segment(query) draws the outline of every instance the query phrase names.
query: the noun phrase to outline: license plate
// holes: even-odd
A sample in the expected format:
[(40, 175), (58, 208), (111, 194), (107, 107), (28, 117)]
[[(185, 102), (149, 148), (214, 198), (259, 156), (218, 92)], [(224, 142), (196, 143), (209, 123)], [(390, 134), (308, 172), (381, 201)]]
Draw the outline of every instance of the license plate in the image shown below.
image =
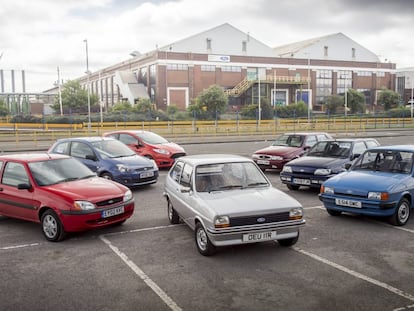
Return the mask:
[(266, 232), (261, 232), (248, 234), (244, 234), (243, 237), (243, 242), (252, 242), (257, 241), (272, 240), (276, 239), (277, 233), (276, 231), (270, 231)]
[(335, 199), (336, 206), (337, 205), (351, 207), (357, 208), (361, 208), (361, 202), (357, 201), (350, 200), (344, 199)]
[(293, 179), (293, 183), (303, 185), (310, 185), (311, 183), (309, 179), (305, 179), (295, 178)]
[(110, 217), (124, 213), (124, 206), (121, 206), (119, 207), (107, 210), (102, 211), (101, 217), (103, 218), (107, 218)]
[(140, 173), (140, 178), (145, 178), (152, 177), (154, 176), (154, 172), (152, 171), (147, 171), (149, 172), (144, 172)]
[(257, 160), (257, 164), (265, 165), (269, 165), (271, 163), (267, 160)]

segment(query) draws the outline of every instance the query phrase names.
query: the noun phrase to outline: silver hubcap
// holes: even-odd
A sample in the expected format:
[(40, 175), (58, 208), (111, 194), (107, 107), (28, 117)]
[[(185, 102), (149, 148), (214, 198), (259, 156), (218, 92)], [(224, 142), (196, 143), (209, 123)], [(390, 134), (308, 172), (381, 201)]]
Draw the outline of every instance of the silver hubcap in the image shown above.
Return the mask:
[(207, 241), (208, 243), (206, 232), (201, 228), (199, 228), (197, 232), (197, 243), (200, 249), (204, 251), (206, 250), (207, 246)]
[(172, 220), (173, 214), (173, 210), (171, 204), (172, 203), (168, 203), (168, 215), (170, 220)]
[(56, 235), (57, 234), (58, 226), (56, 219), (52, 216), (50, 215), (48, 215), (44, 218), (43, 223), (43, 230), (45, 234), (48, 238), (54, 238)]
[(405, 223), (408, 219), (409, 215), (409, 207), (406, 203), (402, 203), (398, 210), (398, 218), (401, 223)]

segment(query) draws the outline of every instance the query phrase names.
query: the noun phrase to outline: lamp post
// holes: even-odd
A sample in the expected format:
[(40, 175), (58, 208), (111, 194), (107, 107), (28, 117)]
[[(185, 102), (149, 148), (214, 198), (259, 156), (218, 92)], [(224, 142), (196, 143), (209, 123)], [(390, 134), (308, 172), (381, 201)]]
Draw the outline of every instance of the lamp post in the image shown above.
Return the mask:
[(57, 83), (58, 81), (58, 93), (59, 97), (60, 113), (62, 117), (63, 115), (63, 110), (62, 99), (61, 90), (60, 73), (60, 69), (58, 65), (57, 69), (58, 79)]
[(308, 65), (307, 75), (307, 79), (308, 97), (308, 125), (310, 122), (310, 118), (311, 102), (311, 98), (310, 81), (310, 55), (311, 54), (307, 53), (308, 57), (308, 61), (307, 65)]
[(88, 50), (88, 43), (87, 39), (84, 39), (86, 50), (86, 72), (85, 72), (87, 75), (87, 97), (88, 115), (88, 132), (90, 131), (91, 127), (91, 122), (90, 103), (90, 73), (89, 69)]

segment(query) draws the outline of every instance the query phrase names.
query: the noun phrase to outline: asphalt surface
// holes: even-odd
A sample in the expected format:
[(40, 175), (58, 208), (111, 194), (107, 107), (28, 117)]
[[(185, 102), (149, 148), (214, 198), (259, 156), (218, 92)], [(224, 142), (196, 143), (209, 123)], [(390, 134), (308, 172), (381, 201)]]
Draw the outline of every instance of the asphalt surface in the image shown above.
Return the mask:
[[(268, 242), (222, 248), (214, 257), (204, 257), (197, 253), (192, 230), (183, 225), (169, 225), (166, 213), (166, 202), (162, 195), (166, 171), (160, 173), (159, 183), (133, 190), (137, 211), (123, 226), (73, 235), (59, 243), (45, 242), (38, 224), (0, 217), (0, 310), (235, 310), (413, 310), (414, 303), (414, 217), (403, 227), (392, 227), (385, 220), (351, 215), (329, 216), (321, 205), (316, 191), (303, 188), (297, 191), (289, 191), (280, 181), (278, 171), (267, 171), (266, 174), (274, 186), (294, 197), (304, 206), (307, 223), (302, 230), (298, 243), (293, 248), (284, 248), (273, 242)], [(255, 140), (200, 143), (188, 143), (184, 145), (188, 154), (207, 153), (234, 153), (249, 157), (256, 150), (269, 145), (269, 141), (261, 138)], [(410, 133), (388, 132), (375, 136), (383, 145), (414, 142)]]

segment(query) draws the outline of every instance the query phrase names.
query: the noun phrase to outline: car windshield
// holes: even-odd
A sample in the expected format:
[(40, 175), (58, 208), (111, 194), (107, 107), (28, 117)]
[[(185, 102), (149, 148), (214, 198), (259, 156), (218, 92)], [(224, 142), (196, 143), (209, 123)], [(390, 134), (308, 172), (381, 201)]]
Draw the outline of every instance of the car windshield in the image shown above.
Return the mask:
[(92, 177), (96, 177), (96, 174), (83, 164), (77, 160), (73, 158), (67, 158), (63, 159), (53, 159), (42, 161), (36, 162), (32, 162), (28, 164), (33, 177), (39, 186), (45, 186), (60, 183), (81, 179), (84, 179)]
[(273, 142), (272, 146), (282, 146), (299, 147), (302, 145), (304, 138), (304, 136), (298, 135), (281, 135)]
[(270, 184), (259, 169), (251, 162), (235, 162), (233, 163), (217, 163), (205, 165), (201, 165), (197, 167), (195, 175), (195, 186), (197, 192), (204, 192), (219, 191), (237, 189), (242, 189), (256, 187), (268, 187)]
[(341, 158), (345, 158), (349, 157), (352, 147), (352, 142), (334, 141), (323, 141), (319, 142), (312, 147), (307, 154), (307, 156), (328, 157)]
[(157, 145), (155, 144), (165, 144), (169, 141), (162, 137), (157, 134), (150, 132), (144, 132), (138, 134), (139, 136), (145, 143)]
[(377, 151), (367, 151), (359, 158), (357, 162), (353, 165), (352, 170), (368, 170), (384, 172), (388, 172), (408, 174), (412, 172), (413, 158), (413, 153), (404, 151), (384, 150), (379, 150)]
[(114, 158), (131, 156), (136, 154), (133, 151), (123, 143), (119, 141), (114, 139), (115, 140), (102, 140), (93, 142), (92, 144), (100, 154), (104, 157)]

